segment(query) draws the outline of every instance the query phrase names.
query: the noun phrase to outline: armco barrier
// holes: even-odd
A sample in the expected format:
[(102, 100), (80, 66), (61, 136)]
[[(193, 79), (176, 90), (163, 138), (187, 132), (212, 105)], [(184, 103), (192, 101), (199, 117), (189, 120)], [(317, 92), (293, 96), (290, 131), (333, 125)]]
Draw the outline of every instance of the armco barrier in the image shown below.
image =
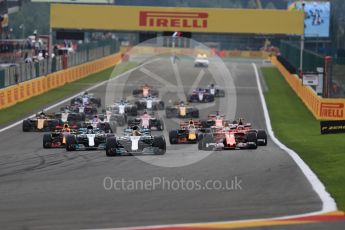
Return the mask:
[(271, 58), (272, 63), (276, 66), (290, 86), (301, 99), (306, 106), (312, 113), (316, 119), (321, 120), (345, 120), (345, 99), (329, 99), (323, 98), (319, 96), (308, 86), (302, 85), (302, 81), (298, 77), (297, 75), (291, 74), (289, 72), (277, 59), (275, 56)]
[(18, 84), (4, 88), (0, 90), (0, 109), (6, 108), (14, 105), (19, 102), (26, 100), (34, 96), (36, 96), (55, 88), (62, 86), (67, 83), (72, 82), (87, 76), (103, 70), (115, 65), (121, 60), (121, 53), (117, 53), (112, 55), (96, 60), (53, 73), (30, 80), (22, 82)]

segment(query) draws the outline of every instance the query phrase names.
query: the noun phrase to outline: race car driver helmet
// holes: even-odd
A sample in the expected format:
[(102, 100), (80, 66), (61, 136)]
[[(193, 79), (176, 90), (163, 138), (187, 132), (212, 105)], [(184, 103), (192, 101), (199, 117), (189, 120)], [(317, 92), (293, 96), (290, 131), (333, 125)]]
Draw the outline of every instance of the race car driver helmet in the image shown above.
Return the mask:
[(68, 124), (66, 122), (63, 127), (64, 130), (66, 131), (70, 131), (70, 128)]
[(243, 118), (240, 118), (238, 124), (239, 125), (243, 125)]
[(211, 88), (214, 88), (214, 84), (212, 82), (210, 85)]
[(88, 95), (88, 91), (85, 91), (83, 95), (86, 96)]
[(87, 134), (92, 134), (93, 132), (93, 128), (90, 124), (88, 127), (87, 125), (87, 131), (86, 129)]
[(189, 125), (194, 125), (194, 120), (192, 119), (189, 120)]
[(138, 126), (134, 126), (132, 129), (132, 135), (135, 136), (141, 136), (141, 134), (139, 130), (139, 127)]

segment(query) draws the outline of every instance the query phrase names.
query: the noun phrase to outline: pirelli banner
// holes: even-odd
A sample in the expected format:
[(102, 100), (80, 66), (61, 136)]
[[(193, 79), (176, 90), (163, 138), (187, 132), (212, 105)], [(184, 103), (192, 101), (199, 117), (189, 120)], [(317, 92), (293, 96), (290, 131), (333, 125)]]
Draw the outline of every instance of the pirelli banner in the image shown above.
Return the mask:
[(86, 30), (90, 29), (99, 30), (147, 31), (180, 31), (214, 33), (249, 33), (272, 34), (302, 34), (304, 29), (304, 16), (302, 12), (298, 11), (277, 10), (233, 9), (203, 8), (184, 8), (162, 7), (142, 7), (120, 6), (98, 5), (66, 4), (51, 4), (51, 9), (50, 24), (52, 29), (81, 29)]
[(322, 121), (320, 122), (321, 134), (332, 134), (341, 133), (345, 133), (345, 120), (340, 120), (336, 121)]

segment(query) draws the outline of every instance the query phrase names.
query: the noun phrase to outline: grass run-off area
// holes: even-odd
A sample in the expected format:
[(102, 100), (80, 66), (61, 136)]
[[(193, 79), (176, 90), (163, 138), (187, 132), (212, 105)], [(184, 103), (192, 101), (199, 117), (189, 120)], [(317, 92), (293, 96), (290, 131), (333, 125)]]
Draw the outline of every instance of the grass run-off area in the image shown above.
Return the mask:
[(102, 81), (108, 80), (110, 77), (114, 77), (137, 66), (137, 63), (131, 62), (125, 62), (117, 65), (116, 68), (112, 67), (97, 73), (88, 76), (78, 80), (74, 82), (68, 83), (63, 86), (57, 88), (27, 100), (5, 109), (0, 110), (0, 125), (5, 124), (31, 114), (37, 112), (37, 110), (42, 109), (50, 104), (62, 99), (73, 95), (98, 83)]
[(345, 143), (345, 134), (336, 134), (320, 135), (320, 122), (317, 121), (290, 87), (278, 70), (274, 67), (265, 67), (261, 69), (268, 88), (268, 91), (264, 93), (267, 104), (274, 132), (277, 138), (290, 148), (297, 152), (300, 156), (311, 168), (325, 185), (328, 191), (336, 201), (339, 210), (345, 210)]

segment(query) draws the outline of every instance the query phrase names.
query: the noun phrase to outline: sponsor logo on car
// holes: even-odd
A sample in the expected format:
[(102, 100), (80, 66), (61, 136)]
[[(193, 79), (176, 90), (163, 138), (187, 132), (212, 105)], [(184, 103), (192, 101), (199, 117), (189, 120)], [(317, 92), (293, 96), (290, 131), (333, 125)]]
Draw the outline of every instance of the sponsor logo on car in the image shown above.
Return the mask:
[(178, 12), (156, 11), (139, 11), (139, 26), (144, 27), (163, 27), (163, 28), (167, 27), (184, 28), (208, 28), (208, 12)]

